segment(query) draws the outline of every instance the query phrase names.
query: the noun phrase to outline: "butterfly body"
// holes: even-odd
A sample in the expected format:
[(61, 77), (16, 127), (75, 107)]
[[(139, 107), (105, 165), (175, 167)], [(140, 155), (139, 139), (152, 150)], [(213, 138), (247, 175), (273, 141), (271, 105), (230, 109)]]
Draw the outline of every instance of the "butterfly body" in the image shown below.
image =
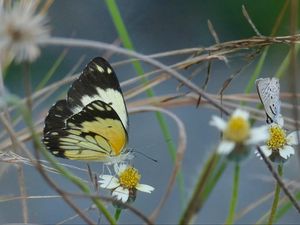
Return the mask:
[(128, 126), (128, 120), (127, 111), (122, 92), (117, 78), (112, 68), (107, 61), (102, 58), (98, 57), (92, 60), (85, 68), (80, 76), (72, 85), (68, 92), (66, 100), (60, 100), (52, 106), (45, 120), (45, 125), (43, 133), (43, 141), (47, 149), (55, 156), (76, 160), (92, 160), (106, 162), (121, 160), (129, 153), (125, 150), (128, 138), (127, 130)]
[(273, 122), (281, 124), (282, 120), (282, 116), (280, 110), (281, 105), (280, 98), (280, 84), (278, 79), (276, 78), (261, 78), (256, 80), (256, 86), (259, 97), (264, 107), (266, 113), (267, 119), (267, 123), (273, 123)]

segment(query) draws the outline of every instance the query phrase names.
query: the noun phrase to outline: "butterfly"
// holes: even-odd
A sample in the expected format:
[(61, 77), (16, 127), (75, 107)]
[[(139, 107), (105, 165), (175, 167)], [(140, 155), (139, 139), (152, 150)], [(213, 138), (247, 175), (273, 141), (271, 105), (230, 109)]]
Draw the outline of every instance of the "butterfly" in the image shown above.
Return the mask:
[(281, 104), (279, 96), (280, 94), (280, 84), (278, 79), (273, 77), (274, 78), (261, 78), (256, 80), (256, 86), (259, 97), (264, 107), (266, 114), (267, 118), (266, 122), (269, 124), (275, 122), (273, 123), (281, 124), (283, 123), (283, 119), (281, 114), (280, 111)]
[(118, 79), (111, 65), (105, 59), (97, 57), (89, 62), (77, 80), (75, 80), (68, 91), (66, 99), (57, 101), (50, 109), (48, 114), (45, 119), (45, 126), (43, 132), (43, 142), (47, 149), (55, 156), (75, 160), (91, 160), (107, 162), (121, 161), (127, 157), (128, 151), (124, 150), (128, 140), (128, 114)]

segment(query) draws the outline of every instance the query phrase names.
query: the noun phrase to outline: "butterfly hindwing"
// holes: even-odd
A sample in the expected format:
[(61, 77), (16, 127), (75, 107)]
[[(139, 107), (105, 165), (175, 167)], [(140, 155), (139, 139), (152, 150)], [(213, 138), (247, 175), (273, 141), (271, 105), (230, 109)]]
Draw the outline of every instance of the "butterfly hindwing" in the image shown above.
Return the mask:
[[(67, 121), (67, 125), (70, 127), (80, 127), (81, 130), (86, 133), (93, 133), (97, 135), (96, 140), (100, 147), (105, 147), (101, 145), (107, 146), (107, 143), (110, 147), (109, 149), (113, 155), (118, 155), (125, 146), (127, 141), (127, 132), (120, 119), (118, 115), (111, 106), (101, 101), (97, 100), (85, 106), (81, 112), (71, 117)], [(105, 140), (106, 143), (98, 142), (98, 136)]]
[(119, 117), (112, 108), (112, 107), (103, 102), (97, 100), (84, 107), (81, 112), (73, 115), (66, 120), (65, 128), (61, 129), (54, 129), (48, 132), (44, 136), (44, 141), (49, 151), (51, 151), (54, 155), (71, 159), (92, 160), (102, 160), (108, 156), (115, 156), (120, 154), (121, 150), (125, 147), (127, 139), (127, 133)]
[(43, 141), (47, 149), (56, 156), (70, 159), (83, 160), (91, 160), (106, 161), (113, 157), (120, 155), (128, 140), (127, 129), (128, 124), (127, 111), (120, 86), (117, 78), (109, 63), (99, 57), (92, 60), (86, 67), (78, 79), (72, 85), (68, 92), (67, 99), (58, 101), (50, 110), (45, 120), (44, 134)]
[(66, 119), (72, 115), (74, 113), (68, 108), (66, 100), (59, 100), (51, 107), (47, 116), (45, 120), (44, 134), (51, 130), (61, 129), (65, 127), (65, 123)]

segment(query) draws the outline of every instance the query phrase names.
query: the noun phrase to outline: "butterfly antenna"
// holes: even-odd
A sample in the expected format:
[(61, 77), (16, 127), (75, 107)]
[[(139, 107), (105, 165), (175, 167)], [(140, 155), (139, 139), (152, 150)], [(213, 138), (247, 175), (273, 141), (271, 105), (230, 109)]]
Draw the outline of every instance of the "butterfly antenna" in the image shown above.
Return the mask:
[(142, 152), (136, 150), (132, 150), (132, 152), (138, 153), (143, 156), (152, 161), (156, 163), (159, 161), (155, 159)]

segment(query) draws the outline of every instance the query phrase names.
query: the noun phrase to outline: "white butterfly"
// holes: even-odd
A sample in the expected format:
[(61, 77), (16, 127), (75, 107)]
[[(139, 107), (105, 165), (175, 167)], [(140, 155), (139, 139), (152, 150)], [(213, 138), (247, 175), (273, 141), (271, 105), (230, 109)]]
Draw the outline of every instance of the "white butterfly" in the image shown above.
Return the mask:
[(280, 96), (280, 84), (278, 79), (273, 77), (274, 78), (261, 78), (256, 80), (256, 86), (258, 94), (263, 105), (267, 116), (267, 118), (266, 122), (269, 124), (274, 122), (280, 125), (283, 125), (283, 120), (282, 116), (280, 112), (281, 104), (279, 94)]

